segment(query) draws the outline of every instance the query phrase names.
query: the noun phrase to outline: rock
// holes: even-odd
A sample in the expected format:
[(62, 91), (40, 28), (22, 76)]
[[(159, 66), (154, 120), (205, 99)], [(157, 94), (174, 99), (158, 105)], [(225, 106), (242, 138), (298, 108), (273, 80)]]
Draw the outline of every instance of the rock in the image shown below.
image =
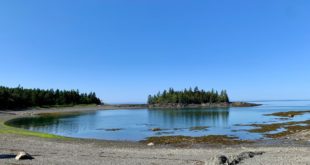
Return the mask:
[(161, 131), (161, 129), (159, 128), (152, 128), (151, 131), (158, 132), (156, 131)]
[(243, 152), (239, 154), (230, 164), (230, 165), (234, 165), (238, 164), (242, 161), (246, 159), (252, 158), (257, 155), (261, 155), (265, 152)]
[(148, 146), (152, 146), (156, 145), (152, 142), (151, 142), (146, 145)]
[(240, 164), (243, 160), (247, 159), (252, 158), (257, 155), (261, 155), (265, 152), (244, 152), (240, 154), (231, 158), (233, 160), (229, 161), (229, 158), (223, 155), (219, 156), (218, 157), (218, 162), (215, 164), (222, 165), (235, 165)]
[(19, 152), (15, 158), (17, 160), (27, 160), (28, 159), (29, 160), (34, 159), (31, 155), (25, 152)]
[(296, 116), (292, 114), (288, 114), (288, 117), (294, 118), (292, 117)]
[(251, 158), (255, 156), (255, 153), (253, 152), (244, 152), (240, 154), (239, 153), (238, 158), (242, 160), (245, 159)]
[(226, 156), (222, 155), (221, 155), (217, 157), (219, 158), (218, 159), (216, 164), (221, 165), (229, 165), (229, 160)]

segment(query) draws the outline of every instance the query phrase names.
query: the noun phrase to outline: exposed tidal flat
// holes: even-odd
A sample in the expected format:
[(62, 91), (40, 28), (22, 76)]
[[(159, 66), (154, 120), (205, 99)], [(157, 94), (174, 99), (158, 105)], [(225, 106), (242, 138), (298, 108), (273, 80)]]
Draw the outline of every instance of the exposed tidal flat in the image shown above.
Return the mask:
[[(0, 150), (1, 154), (12, 154), (19, 150), (24, 150), (34, 155), (35, 160), (19, 162), (25, 164), (40, 164), (44, 163), (55, 164), (99, 164), (103, 161), (107, 164), (154, 164), (215, 164), (218, 155), (237, 155), (245, 151), (264, 151), (263, 155), (242, 161), (246, 164), (306, 164), (309, 160), (306, 155), (310, 153), (309, 146), (310, 134), (308, 129), (309, 107), (309, 102), (265, 102), (263, 106), (253, 107), (241, 107), (197, 109), (161, 110), (148, 110), (142, 107), (138, 110), (119, 106), (112, 108), (113, 106), (80, 107), (76, 108), (30, 110), (26, 111), (6, 111), (0, 113), (1, 125), (0, 129), (1, 137), (1, 145)], [(0, 163), (17, 163), (9, 159), (0, 159)], [(289, 131), (283, 135), (271, 137), (265, 135), (280, 133)], [(2, 124), (8, 121), (10, 126), (14, 123), (17, 119), (17, 128)], [(131, 136), (130, 131), (144, 136)], [(29, 121), (23, 123), (18, 123), (20, 119)], [(154, 146), (146, 146), (152, 142)], [(88, 135), (84, 135), (83, 131), (86, 131)], [(62, 138), (66, 136), (75, 138)], [(69, 133), (64, 135), (62, 131)], [(290, 159), (282, 159), (286, 156)], [(110, 134), (114, 136), (105, 136)], [(292, 128), (288, 127), (299, 126)]]

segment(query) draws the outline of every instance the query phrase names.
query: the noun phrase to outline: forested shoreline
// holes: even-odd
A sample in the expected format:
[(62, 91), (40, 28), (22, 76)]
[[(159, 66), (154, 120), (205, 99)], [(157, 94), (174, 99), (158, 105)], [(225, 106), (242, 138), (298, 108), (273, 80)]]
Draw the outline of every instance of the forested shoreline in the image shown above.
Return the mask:
[(164, 90), (163, 92), (159, 92), (155, 95), (149, 95), (148, 98), (148, 103), (149, 105), (156, 104), (203, 104), (224, 103), (230, 103), (229, 98), (227, 93), (226, 90), (221, 90), (223, 91), (219, 92), (215, 90), (207, 91), (201, 90), (197, 87), (195, 87), (193, 91), (193, 88), (185, 89), (182, 91), (175, 91), (172, 87), (168, 90)]
[(15, 88), (11, 88), (2, 86), (0, 86), (0, 109), (17, 109), (33, 107), (54, 106), (72, 105), (85, 104), (101, 104), (101, 100), (98, 98), (94, 92), (86, 93), (81, 93), (77, 90), (63, 90), (55, 89), (57, 90), (52, 89), (48, 90), (40, 89), (27, 89), (19, 86)]

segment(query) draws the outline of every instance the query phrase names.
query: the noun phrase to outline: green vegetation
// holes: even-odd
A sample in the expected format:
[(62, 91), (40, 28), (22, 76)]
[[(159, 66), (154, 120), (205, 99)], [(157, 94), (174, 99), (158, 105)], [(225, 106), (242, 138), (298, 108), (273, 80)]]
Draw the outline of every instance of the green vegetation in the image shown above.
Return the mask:
[(49, 89), (51, 90), (33, 89), (25, 89), (21, 87), (11, 88), (0, 86), (0, 109), (17, 109), (33, 107), (39, 106), (40, 107), (60, 106), (69, 105), (71, 106), (81, 104), (101, 104), (101, 100), (95, 96), (97, 95), (93, 92), (88, 93), (90, 94), (85, 93), (81, 93), (77, 90), (62, 90), (56, 89), (58, 90)]
[(220, 92), (213, 90), (209, 91), (199, 90), (196, 86), (193, 91), (192, 88), (186, 89), (182, 91), (176, 91), (172, 88), (171, 87), (168, 91), (166, 90), (165, 90), (161, 93), (162, 92), (158, 92), (158, 94), (153, 96), (149, 94), (148, 100), (148, 104), (171, 104), (169, 103), (176, 104), (195, 104), (216, 103), (229, 103), (229, 98), (225, 89)]

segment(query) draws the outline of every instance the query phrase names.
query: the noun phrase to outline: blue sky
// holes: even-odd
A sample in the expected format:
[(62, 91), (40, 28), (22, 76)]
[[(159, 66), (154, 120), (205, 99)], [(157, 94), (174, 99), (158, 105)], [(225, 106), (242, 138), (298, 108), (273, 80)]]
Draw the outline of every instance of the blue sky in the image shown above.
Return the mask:
[(94, 91), (107, 103), (134, 102), (145, 102), (148, 95), (170, 87), (181, 89), (191, 86), (198, 86), (205, 89), (227, 89), (232, 100), (291, 99), (310, 99), (310, 0), (233, 0), (198, 0), (192, 1), (186, 0), (81, 0), (26, 0), (0, 1), (0, 85), (13, 87), (19, 85), (29, 88), (45, 88), (78, 89), (84, 92)]

